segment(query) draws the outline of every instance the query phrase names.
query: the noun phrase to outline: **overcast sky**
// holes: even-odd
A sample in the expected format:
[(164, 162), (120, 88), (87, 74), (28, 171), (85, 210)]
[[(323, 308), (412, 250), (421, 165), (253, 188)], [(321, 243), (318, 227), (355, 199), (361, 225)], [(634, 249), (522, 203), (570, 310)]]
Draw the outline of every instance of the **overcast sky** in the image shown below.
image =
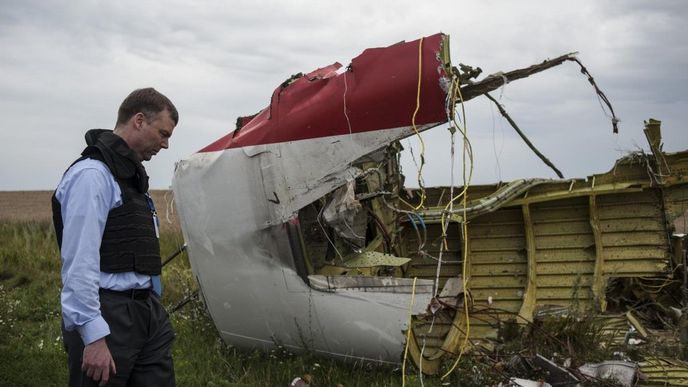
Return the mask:
[[(525, 66), (575, 50), (612, 103), (621, 121), (619, 135), (612, 134), (611, 124), (578, 66), (570, 63), (511, 84), (494, 93), (533, 143), (568, 177), (580, 177), (609, 170), (618, 156), (647, 146), (642, 132), (643, 120), (652, 117), (662, 120), (665, 151), (688, 149), (688, 22), (688, 1), (614, 1), (610, 0), (548, 1), (271, 1), (18, 1), (0, 1), (0, 161), (0, 190), (53, 189), (65, 169), (84, 148), (83, 133), (90, 128), (112, 128), (120, 101), (134, 88), (153, 86), (174, 100), (181, 117), (170, 147), (147, 164), (153, 188), (168, 188), (175, 163), (232, 130), (237, 116), (255, 113), (267, 105), (273, 89), (293, 73), (304, 72), (338, 61), (345, 65), (366, 48), (384, 46), (441, 32), (450, 34), (453, 64), (463, 63), (482, 67), (484, 75)], [(553, 173), (538, 160), (483, 96), (466, 103), (469, 136), (475, 152), (474, 182), (483, 183), (526, 177), (554, 177)], [(449, 183), (448, 130), (437, 128), (424, 134), (427, 143), (425, 177), (426, 185)], [(408, 180), (414, 180), (415, 172), (407, 153), (403, 161)], [(418, 144), (404, 140), (403, 145), (418, 154)]]

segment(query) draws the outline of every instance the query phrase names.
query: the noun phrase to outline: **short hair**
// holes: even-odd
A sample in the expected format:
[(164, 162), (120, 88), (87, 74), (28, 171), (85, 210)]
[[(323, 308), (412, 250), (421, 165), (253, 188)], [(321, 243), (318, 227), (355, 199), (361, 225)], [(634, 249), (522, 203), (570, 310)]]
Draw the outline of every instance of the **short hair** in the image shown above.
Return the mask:
[(126, 124), (132, 116), (139, 112), (143, 113), (148, 121), (155, 119), (158, 113), (166, 110), (170, 113), (170, 118), (174, 121), (175, 125), (178, 123), (178, 113), (176, 108), (172, 102), (164, 95), (153, 88), (141, 88), (133, 91), (127, 96), (119, 107), (117, 121), (117, 126)]

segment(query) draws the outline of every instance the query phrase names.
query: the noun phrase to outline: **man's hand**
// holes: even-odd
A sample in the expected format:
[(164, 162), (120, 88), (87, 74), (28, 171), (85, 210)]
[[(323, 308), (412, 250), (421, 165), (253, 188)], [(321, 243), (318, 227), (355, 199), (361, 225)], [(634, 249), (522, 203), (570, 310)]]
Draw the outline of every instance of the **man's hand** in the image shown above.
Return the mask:
[(99, 386), (104, 386), (109, 380), (111, 375), (115, 375), (116, 371), (115, 364), (104, 337), (89, 344), (84, 347), (82, 366), (82, 371), (86, 372), (87, 376), (91, 378), (97, 382), (100, 381)]

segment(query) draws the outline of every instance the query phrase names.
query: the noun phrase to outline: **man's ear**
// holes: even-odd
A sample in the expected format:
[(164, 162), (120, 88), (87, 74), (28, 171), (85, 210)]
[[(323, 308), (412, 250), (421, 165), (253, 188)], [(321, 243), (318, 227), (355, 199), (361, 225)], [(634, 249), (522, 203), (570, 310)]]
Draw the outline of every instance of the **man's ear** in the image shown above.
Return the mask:
[(132, 117), (133, 121), (134, 127), (139, 130), (142, 129), (143, 124), (146, 120), (145, 116), (142, 112), (138, 112)]

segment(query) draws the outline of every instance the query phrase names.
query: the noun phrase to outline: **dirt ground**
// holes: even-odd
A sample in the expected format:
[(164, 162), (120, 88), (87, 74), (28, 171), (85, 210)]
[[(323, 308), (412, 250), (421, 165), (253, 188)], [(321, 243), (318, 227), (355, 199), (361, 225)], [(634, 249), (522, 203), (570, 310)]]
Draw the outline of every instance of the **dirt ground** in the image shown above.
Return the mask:
[[(52, 191), (0, 191), (0, 222), (44, 221), (48, 222), (52, 220), (51, 201)], [(172, 198), (172, 192), (168, 190), (152, 190), (150, 191), (160, 217), (162, 230), (179, 230), (179, 225), (173, 205)]]

